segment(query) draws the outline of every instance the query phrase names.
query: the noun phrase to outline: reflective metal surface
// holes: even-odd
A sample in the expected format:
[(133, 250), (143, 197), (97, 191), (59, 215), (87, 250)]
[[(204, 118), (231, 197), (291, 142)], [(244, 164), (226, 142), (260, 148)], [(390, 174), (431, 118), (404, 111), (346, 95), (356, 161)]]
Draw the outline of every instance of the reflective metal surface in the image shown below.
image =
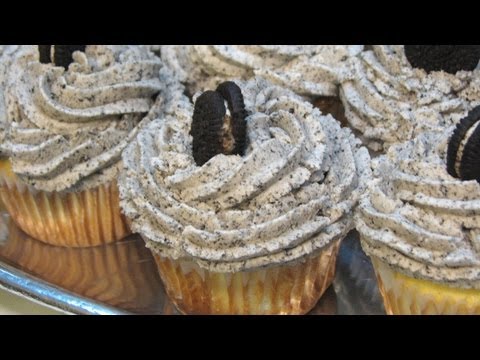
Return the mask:
[(335, 280), (333, 286), (337, 295), (338, 293), (337, 312), (341, 314), (381, 315), (385, 313), (383, 302), (377, 284), (372, 264), (370, 260), (361, 248), (359, 238), (358, 232), (353, 231), (343, 240), (337, 260), (337, 271)]
[[(131, 236), (120, 242), (110, 245), (84, 249), (73, 249), (50, 246), (34, 239), (24, 233), (10, 220), (8, 215), (2, 214), (0, 218), (0, 286), (35, 301), (65, 312), (75, 314), (154, 314), (175, 315), (179, 314), (175, 308), (167, 299), (152, 256), (139, 236)], [(310, 314), (314, 315), (355, 314), (384, 314), (373, 271), (367, 257), (362, 252), (358, 242), (358, 234), (352, 232), (343, 242), (337, 262), (337, 275), (333, 285), (327, 290)]]

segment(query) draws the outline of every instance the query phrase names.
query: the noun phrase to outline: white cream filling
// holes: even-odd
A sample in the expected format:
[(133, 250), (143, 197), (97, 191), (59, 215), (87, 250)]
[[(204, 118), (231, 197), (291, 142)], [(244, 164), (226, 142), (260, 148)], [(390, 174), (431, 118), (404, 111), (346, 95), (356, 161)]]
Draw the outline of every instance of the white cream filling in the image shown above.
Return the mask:
[(455, 166), (455, 170), (456, 174), (460, 177), (461, 176), (460, 171), (461, 162), (463, 155), (463, 153), (464, 149), (470, 138), (474, 132), (480, 124), (480, 121), (479, 121), (469, 129), (462, 140), (460, 144), (456, 155)]

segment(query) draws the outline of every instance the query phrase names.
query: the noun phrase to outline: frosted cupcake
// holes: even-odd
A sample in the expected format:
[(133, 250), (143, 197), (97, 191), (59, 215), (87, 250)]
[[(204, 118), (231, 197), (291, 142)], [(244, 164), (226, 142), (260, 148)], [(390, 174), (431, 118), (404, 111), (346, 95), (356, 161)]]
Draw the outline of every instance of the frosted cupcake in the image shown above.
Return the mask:
[(386, 309), (389, 314), (480, 314), (480, 183), (480, 176), (478, 162), (480, 158), (480, 107), (476, 109), (456, 127), (451, 127), (447, 131), (427, 132), (408, 142), (390, 147), (387, 154), (373, 161), (376, 180), (372, 183), (368, 194), (362, 199), (356, 218), (356, 226), (361, 235), (362, 246), (373, 262)]
[(298, 94), (312, 98), (323, 96), (334, 97), (338, 95), (337, 78), (339, 69), (349, 57), (355, 56), (362, 51), (363, 46), (359, 45), (172, 45), (165, 45), (160, 47), (162, 60), (174, 70), (180, 81), (186, 84), (190, 94), (210, 89), (214, 89), (222, 82), (226, 80), (252, 78), (255, 74), (281, 86), (289, 88)]
[[(12, 59), (15, 53), (19, 47), (18, 45), (0, 45), (0, 161), (6, 156), (3, 153), (3, 145), (5, 137), (5, 130), (7, 126), (6, 112), (5, 107), (5, 99), (4, 95), (6, 76), (7, 69), (9, 68)], [(0, 196), (0, 210), (5, 210), (3, 203)]]
[(108, 46), (104, 45), (68, 46), (24, 46), (16, 53), (8, 72), (5, 92), (8, 127), (4, 147), (11, 159), (0, 164), (0, 194), (9, 213), (22, 230), (34, 238), (55, 245), (81, 247), (113, 242), (127, 236), (130, 232), (120, 211), (116, 181), (121, 165), (121, 153), (142, 126), (153, 118), (160, 111), (162, 95), (158, 96), (170, 80), (160, 77), (161, 61), (143, 46)]
[(324, 116), (310, 104), (286, 89), (273, 85), (262, 79), (256, 78), (246, 82), (224, 82), (215, 90), (194, 97), (195, 105), (180, 93), (166, 107), (168, 117), (150, 122), (123, 154), (125, 169), (119, 180), (122, 208), (132, 223), (132, 229), (141, 234), (155, 255), (160, 273), (170, 298), (182, 312), (192, 314), (300, 314), (309, 312), (333, 280), (339, 243), (353, 226), (352, 213), (370, 175), (369, 156), (366, 148), (362, 148), (348, 129), (342, 129), (332, 116)]
[(351, 127), (359, 132), (365, 144), (374, 151), (384, 152), (390, 145), (411, 139), (422, 132), (448, 127), (457, 123), (467, 112), (480, 102), (480, 74), (478, 67), (480, 56), (480, 47), (476, 45), (437, 46), (429, 45), (375, 45), (372, 50), (364, 51), (360, 56), (348, 59), (347, 71), (340, 75), (341, 86), (340, 97), (345, 108), (345, 115)]

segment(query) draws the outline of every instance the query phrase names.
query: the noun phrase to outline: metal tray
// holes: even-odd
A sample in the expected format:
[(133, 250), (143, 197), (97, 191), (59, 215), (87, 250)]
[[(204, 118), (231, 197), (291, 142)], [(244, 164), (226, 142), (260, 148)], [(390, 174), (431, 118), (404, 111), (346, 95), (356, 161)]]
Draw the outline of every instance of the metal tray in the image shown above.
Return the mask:
[[(34, 301), (69, 314), (102, 314), (106, 315), (149, 314), (178, 315), (179, 313), (166, 296), (151, 253), (145, 247), (139, 236), (133, 235), (120, 242), (110, 245), (85, 249), (73, 249), (50, 246), (34, 239), (22, 232), (5, 213), (0, 213), (0, 287)], [(341, 314), (385, 314), (371, 264), (359, 246), (358, 233), (352, 231), (343, 241), (337, 261), (337, 274), (333, 284), (322, 297), (310, 314), (314, 315)]]

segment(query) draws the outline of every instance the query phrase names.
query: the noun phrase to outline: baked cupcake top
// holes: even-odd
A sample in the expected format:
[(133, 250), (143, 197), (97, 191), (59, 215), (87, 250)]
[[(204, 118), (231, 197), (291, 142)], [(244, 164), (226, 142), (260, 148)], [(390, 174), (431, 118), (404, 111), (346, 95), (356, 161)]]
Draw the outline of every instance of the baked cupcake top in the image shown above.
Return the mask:
[[(413, 140), (392, 146), (386, 154), (372, 161), (375, 180), (371, 182), (368, 193), (362, 198), (355, 217), (357, 229), (362, 234), (362, 245), (367, 254), (377, 257), (401, 272), (414, 277), (444, 283), (451, 283), (458, 287), (473, 288), (480, 288), (480, 184), (476, 181), (451, 176), (447, 170), (447, 157), (454, 165), (458, 161), (457, 150), (467, 163), (472, 150), (467, 147), (478, 143), (479, 137), (467, 146), (463, 140), (458, 141), (462, 145), (454, 151), (455, 155), (448, 155), (459, 134), (453, 135), (455, 126), (444, 131), (425, 132)], [(472, 131), (462, 134), (465, 139), (470, 138)], [(480, 152), (475, 156), (480, 159)]]
[(56, 46), (51, 48), (24, 46), (18, 52), (8, 72), (6, 91), (7, 116), (10, 124), (4, 147), (10, 154), (14, 172), (30, 185), (39, 190), (50, 191), (75, 191), (90, 188), (112, 180), (116, 177), (120, 168), (121, 154), (126, 146), (135, 136), (139, 128), (158, 113), (163, 95), (168, 89), (168, 83), (173, 79), (162, 65), (161, 61), (144, 46), (124, 46), (88, 45), (81, 51), (74, 51), (68, 46)]
[[(173, 258), (186, 258), (196, 261), (201, 267), (218, 272), (233, 272), (299, 260), (314, 254), (344, 236), (352, 227), (352, 211), (370, 176), (370, 159), (367, 149), (359, 146), (359, 142), (348, 129), (342, 129), (330, 115), (326, 116), (289, 90), (273, 85), (260, 78), (254, 78), (247, 82), (235, 81), (239, 89), (231, 83), (222, 84), (218, 90), (230, 101), (226, 115), (236, 119), (246, 110), (245, 149), (233, 147), (238, 155), (211, 154), (209, 159), (196, 151), (207, 151), (203, 145), (208, 142), (217, 147), (217, 133), (203, 134), (208, 140), (197, 139), (203, 120), (216, 111), (215, 107), (204, 106), (208, 97), (220, 97), (212, 91), (195, 97), (196, 107), (182, 93), (177, 93), (166, 108), (168, 115), (162, 119), (157, 119), (141, 130), (136, 140), (129, 145), (123, 155), (125, 169), (119, 180), (121, 206), (131, 221), (133, 231), (141, 233), (150, 249), (162, 255)], [(237, 134), (242, 132), (241, 122), (232, 125)], [(242, 100), (237, 94), (243, 93), (244, 109)], [(243, 142), (235, 136), (235, 144)], [(200, 123), (192, 125), (192, 118)]]
[(337, 96), (337, 78), (338, 70), (349, 57), (357, 55), (364, 47), (360, 45), (191, 45), (176, 45), (174, 46), (161, 46), (161, 58), (174, 70), (181, 81), (187, 84), (187, 88), (192, 94), (198, 91), (213, 89), (222, 81), (240, 78), (246, 80), (256, 75), (266, 78), (272, 82), (291, 89), (298, 94), (308, 96)]
[(430, 131), (451, 126), (457, 122), (480, 101), (479, 70), (480, 48), (474, 45), (464, 46), (374, 45), (372, 50), (364, 51), (358, 57), (350, 58), (344, 72), (339, 75), (341, 83), (340, 96), (344, 105), (347, 118), (351, 126), (362, 134), (362, 139), (369, 148), (376, 151), (383, 151), (393, 144), (409, 140), (424, 131)]

